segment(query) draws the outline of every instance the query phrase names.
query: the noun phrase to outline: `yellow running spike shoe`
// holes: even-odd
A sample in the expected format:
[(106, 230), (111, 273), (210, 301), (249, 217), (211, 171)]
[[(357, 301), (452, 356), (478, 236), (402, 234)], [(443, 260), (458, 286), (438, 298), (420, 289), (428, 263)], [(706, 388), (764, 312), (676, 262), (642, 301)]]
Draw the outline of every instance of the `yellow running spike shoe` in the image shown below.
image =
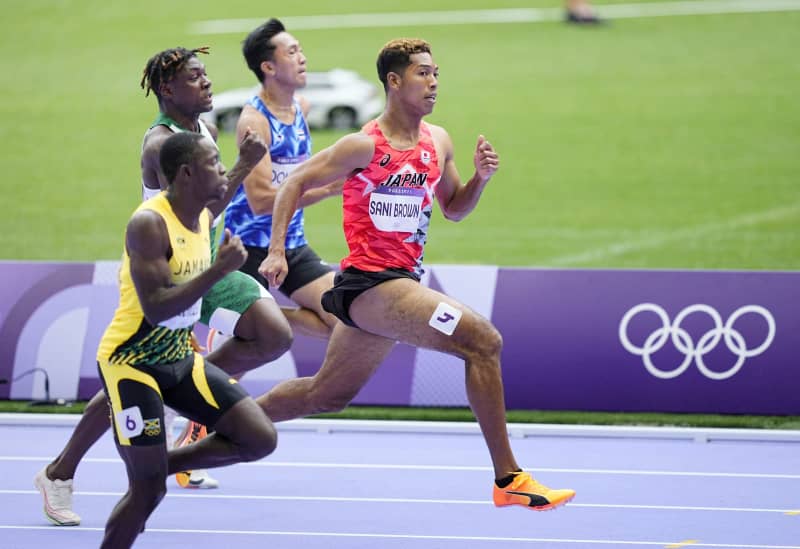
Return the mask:
[(494, 484), (493, 499), (495, 506), (521, 505), (539, 511), (552, 509), (562, 505), (574, 498), (576, 491), (569, 489), (551, 489), (537, 482), (528, 473), (518, 472), (510, 484), (502, 488)]

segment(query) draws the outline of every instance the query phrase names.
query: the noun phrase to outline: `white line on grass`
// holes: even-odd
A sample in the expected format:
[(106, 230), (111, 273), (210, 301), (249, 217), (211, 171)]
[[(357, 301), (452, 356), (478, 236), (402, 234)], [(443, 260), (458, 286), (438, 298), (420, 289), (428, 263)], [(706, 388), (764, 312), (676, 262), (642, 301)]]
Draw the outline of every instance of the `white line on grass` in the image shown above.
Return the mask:
[(677, 230), (655, 236), (611, 244), (575, 254), (569, 254), (546, 259), (545, 263), (551, 266), (576, 266), (588, 264), (642, 250), (655, 248), (671, 242), (687, 240), (691, 241), (703, 235), (734, 230), (787, 218), (797, 217), (800, 212), (800, 203), (759, 212), (746, 214), (735, 218), (720, 222), (700, 225)]
[[(171, 533), (195, 535), (199, 534), (208, 535), (215, 534), (227, 536), (274, 536), (356, 538), (467, 541), (544, 543), (557, 544), (582, 544), (620, 546), (674, 546), (677, 541), (648, 541), (592, 539), (552, 538), (469, 536), (443, 535), (424, 535), (389, 533), (318, 532), (307, 531), (231, 530), (151, 528), (147, 527), (147, 533)], [(727, 549), (800, 549), (798, 545), (761, 545), (694, 542), (691, 547), (701, 547)], [(0, 525), (0, 530), (52, 530), (53, 526), (36, 526)], [(70, 532), (101, 532), (103, 528), (97, 528), (75, 526), (63, 529), (65, 536)]]
[[(437, 26), (463, 24), (533, 23), (562, 20), (563, 10), (555, 8), (546, 9), (518, 8), (513, 9), (460, 10), (446, 11), (340, 14), (285, 17), (281, 19), (291, 31), (304, 30), (338, 29), (411, 26)], [(613, 19), (672, 16), (726, 14), (800, 10), (800, 0), (702, 0), (639, 4), (612, 4), (599, 6), (598, 10), (601, 16)], [(198, 21), (190, 24), (189, 32), (193, 34), (212, 34), (245, 33), (264, 22), (264, 18), (241, 18)]]
[[(403, 470), (426, 471), (447, 471), (458, 472), (468, 471), (483, 472), (492, 471), (492, 467), (482, 466), (469, 466), (409, 464), (355, 463), (292, 462), (284, 462), (264, 460), (256, 462), (240, 463), (241, 467), (294, 468), (347, 469), (370, 470)], [(800, 474), (785, 474), (726, 472), (701, 472), (615, 469), (582, 469), (538, 467), (534, 469), (538, 473), (554, 473), (600, 475), (661, 476), (690, 477), (767, 479), (784, 480), (800, 480)], [(0, 461), (12, 462), (16, 461), (45, 462), (51, 461), (53, 457), (31, 456), (0, 456)], [(84, 458), (82, 462), (93, 463), (121, 463), (120, 458)]]

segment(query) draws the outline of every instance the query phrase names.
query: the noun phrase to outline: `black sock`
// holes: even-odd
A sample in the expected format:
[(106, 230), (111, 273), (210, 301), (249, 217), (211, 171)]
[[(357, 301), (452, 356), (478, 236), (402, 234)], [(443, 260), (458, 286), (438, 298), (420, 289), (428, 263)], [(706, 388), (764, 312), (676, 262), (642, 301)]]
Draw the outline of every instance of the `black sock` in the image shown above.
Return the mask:
[(519, 469), (507, 476), (500, 479), (496, 479), (495, 483), (499, 488), (503, 488), (509, 485), (513, 480), (516, 475), (523, 470)]

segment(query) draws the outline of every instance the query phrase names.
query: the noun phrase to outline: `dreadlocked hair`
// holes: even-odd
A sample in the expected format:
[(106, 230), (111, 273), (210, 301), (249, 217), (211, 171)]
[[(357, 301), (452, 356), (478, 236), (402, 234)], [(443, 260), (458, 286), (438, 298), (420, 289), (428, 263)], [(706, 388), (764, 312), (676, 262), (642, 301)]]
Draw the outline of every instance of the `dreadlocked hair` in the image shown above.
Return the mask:
[(181, 47), (173, 48), (165, 50), (156, 54), (148, 60), (143, 72), (143, 76), (140, 85), (145, 90), (147, 98), (151, 90), (160, 99), (160, 94), (159, 89), (162, 84), (170, 81), (183, 67), (186, 62), (190, 59), (197, 56), (197, 53), (208, 54), (210, 49), (208, 45), (193, 49), (188, 49)]

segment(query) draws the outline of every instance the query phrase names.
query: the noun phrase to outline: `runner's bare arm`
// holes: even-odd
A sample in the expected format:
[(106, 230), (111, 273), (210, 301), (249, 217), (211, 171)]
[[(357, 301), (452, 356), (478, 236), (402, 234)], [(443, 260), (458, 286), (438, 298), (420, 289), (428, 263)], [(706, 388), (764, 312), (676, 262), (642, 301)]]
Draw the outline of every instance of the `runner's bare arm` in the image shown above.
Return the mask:
[[(273, 181), (273, 168), (270, 154), (265, 154), (244, 180), (244, 187), (250, 209), (257, 215), (263, 215), (272, 214), (278, 187)], [(271, 130), (267, 118), (260, 112), (249, 106), (244, 107), (237, 126), (237, 135), (242, 136), (244, 128), (250, 128), (262, 137), (269, 149), (271, 142)], [(298, 207), (304, 207), (341, 192), (341, 188), (334, 185), (310, 190), (301, 196)]]
[(168, 183), (162, 173), (160, 166), (160, 151), (163, 144), (174, 132), (160, 125), (152, 128), (146, 133), (142, 147), (141, 164), (142, 181), (145, 186), (151, 189), (166, 189)]
[(367, 166), (374, 155), (374, 141), (366, 135), (359, 132), (344, 137), (299, 166), (287, 179), (278, 191), (272, 221), (272, 236), (270, 241), (269, 254), (259, 267), (259, 271), (268, 281), (271, 286), (276, 287), (282, 283), (288, 270), (285, 255), (285, 243), (287, 227), (301, 196), (304, 192), (343, 180), (350, 174)]
[[(219, 280), (226, 274), (241, 266), (227, 254), (223, 261), (217, 261), (207, 269), (186, 283), (177, 285), (173, 284), (169, 260), (171, 249), (167, 228), (161, 216), (151, 210), (143, 210), (136, 213), (129, 222), (126, 231), (126, 247), (130, 262), (130, 273), (145, 317), (153, 325), (177, 315), (189, 308)], [(246, 252), (242, 252), (242, 263), (245, 256)]]
[(443, 164), (441, 180), (436, 188), (436, 196), (443, 214), (448, 220), (459, 221), (465, 217), (475, 208), (486, 185), (499, 167), (499, 157), (489, 142), (480, 134), (473, 157), (475, 172), (466, 184), (462, 184), (454, 159), (454, 149), (451, 138), (443, 128), (431, 125), (432, 132)]
[(355, 171), (366, 167), (374, 154), (374, 141), (361, 132), (347, 135), (298, 166), (285, 181), (278, 191), (273, 211), (272, 236), (270, 243), (270, 252), (283, 250), (288, 224), (298, 205), (299, 198), (308, 190), (318, 188), (341, 181)]
[(208, 206), (214, 216), (219, 215), (226, 207), (235, 194), (239, 186), (261, 161), (263, 157), (267, 156), (268, 145), (264, 140), (262, 135), (246, 125), (240, 133), (237, 127), (237, 138), (239, 145), (239, 153), (235, 165), (227, 172), (226, 176), (229, 182), (227, 191), (221, 199), (212, 203)]

